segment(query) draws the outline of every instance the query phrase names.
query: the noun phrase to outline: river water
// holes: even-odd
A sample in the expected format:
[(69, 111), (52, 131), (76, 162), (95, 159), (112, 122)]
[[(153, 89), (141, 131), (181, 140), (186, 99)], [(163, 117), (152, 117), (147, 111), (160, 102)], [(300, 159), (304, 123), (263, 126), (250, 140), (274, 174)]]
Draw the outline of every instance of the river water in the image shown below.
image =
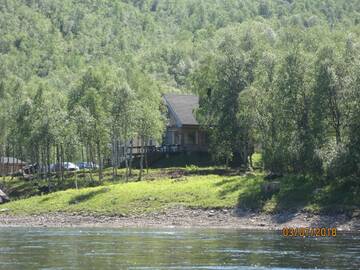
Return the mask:
[(280, 232), (266, 231), (183, 229), (94, 229), (66, 228), (62, 229), (34, 228), (0, 228), (0, 270), (44, 269), (48, 270), (73, 269), (131, 269), (135, 270), (166, 269), (275, 269), (360, 269), (360, 234), (339, 233), (335, 238), (284, 238)]

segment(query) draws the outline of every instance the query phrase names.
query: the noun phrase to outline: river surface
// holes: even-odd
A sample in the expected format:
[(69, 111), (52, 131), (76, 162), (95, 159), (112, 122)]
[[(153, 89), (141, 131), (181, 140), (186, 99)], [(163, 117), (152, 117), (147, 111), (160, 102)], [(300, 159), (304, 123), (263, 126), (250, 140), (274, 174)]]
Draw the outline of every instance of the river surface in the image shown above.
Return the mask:
[(168, 269), (264, 269), (360, 269), (360, 234), (339, 233), (336, 238), (284, 238), (280, 232), (267, 231), (225, 230), (184, 229), (117, 229), (43, 228), (0, 228), (0, 270), (11, 270), (44, 269), (48, 270), (73, 269), (131, 269), (135, 270)]

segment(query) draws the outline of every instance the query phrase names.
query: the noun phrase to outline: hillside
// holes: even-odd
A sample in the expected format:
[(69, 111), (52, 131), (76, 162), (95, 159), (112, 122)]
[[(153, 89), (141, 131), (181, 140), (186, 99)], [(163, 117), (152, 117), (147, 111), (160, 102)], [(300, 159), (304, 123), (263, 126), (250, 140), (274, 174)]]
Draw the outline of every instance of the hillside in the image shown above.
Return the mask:
[(144, 0), (140, 1), (100, 0), (87, 1), (59, 0), (49, 1), (35, 0), (29, 1), (13, 0), (0, 3), (0, 30), (1, 38), (0, 49), (2, 65), (0, 71), (2, 79), (16, 76), (26, 83), (38, 77), (50, 81), (56, 91), (68, 91), (82, 71), (88, 67), (105, 61), (123, 69), (139, 68), (166, 87), (186, 88), (189, 77), (201, 59), (209, 53), (214, 52), (225, 33), (237, 28), (245, 28), (250, 24), (261, 24), (276, 35), (280, 35), (287, 28), (294, 26), (306, 31), (326, 32), (330, 29), (339, 33), (357, 32), (357, 26), (360, 21), (360, 1), (252, 1), (248, 0), (238, 1), (207, 1), (185, 0), (178, 1)]

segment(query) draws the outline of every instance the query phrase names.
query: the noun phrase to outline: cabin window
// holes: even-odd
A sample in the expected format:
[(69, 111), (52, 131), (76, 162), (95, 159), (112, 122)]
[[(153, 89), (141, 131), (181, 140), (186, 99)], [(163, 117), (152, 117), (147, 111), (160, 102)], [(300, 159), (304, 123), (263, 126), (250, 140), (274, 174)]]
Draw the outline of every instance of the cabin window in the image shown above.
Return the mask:
[(165, 143), (166, 145), (170, 145), (174, 143), (173, 140), (173, 138), (174, 136), (172, 131), (167, 131), (165, 135)]
[(187, 144), (196, 144), (196, 132), (192, 131), (194, 132), (188, 132), (187, 135)]

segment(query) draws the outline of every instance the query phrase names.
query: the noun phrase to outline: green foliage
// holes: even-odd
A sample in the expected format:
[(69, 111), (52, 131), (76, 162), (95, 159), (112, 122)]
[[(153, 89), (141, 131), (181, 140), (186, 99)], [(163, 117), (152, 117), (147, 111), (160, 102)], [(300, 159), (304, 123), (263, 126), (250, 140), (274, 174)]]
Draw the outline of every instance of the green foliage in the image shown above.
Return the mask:
[[(349, 174), (354, 175), (359, 170), (353, 157), (356, 147), (350, 141), (358, 121), (353, 117), (356, 113), (359, 83), (357, 74), (353, 71), (359, 64), (359, 31), (332, 12), (340, 7), (332, 3), (323, 6), (315, 0), (314, 6), (297, 1), (291, 4), (294, 10), (290, 12), (280, 8), (272, 1), (261, 1), (258, 6), (258, 14), (267, 20), (254, 18), (251, 25), (244, 23), (217, 31), (214, 41), (217, 48), (204, 56), (199, 69), (192, 75), (192, 86), (200, 95), (200, 107), (198, 111), (198, 118), (203, 125), (209, 129), (214, 156), (230, 159), (239, 154), (244, 157), (239, 161), (245, 166), (247, 162), (245, 155), (252, 156), (254, 146), (261, 149), (265, 169), (273, 172), (282, 173), (322, 174), (329, 180)], [(318, 8), (326, 18), (314, 13)], [(231, 59), (222, 66), (221, 59)], [(283, 19), (274, 20), (274, 14)], [(304, 8), (301, 13), (295, 14), (300, 8)], [(231, 68), (237, 65), (237, 69)]]
[(95, 161), (100, 164), (110, 156), (114, 164), (119, 165), (117, 144), (127, 148), (131, 139), (139, 135), (144, 142), (150, 138), (160, 141), (164, 127), (160, 94), (167, 92), (194, 92), (200, 95), (200, 107), (197, 112), (198, 120), (209, 130), (212, 157), (223, 162), (239, 161), (238, 165), (249, 166), (248, 162), (255, 149), (261, 151), (263, 165), (267, 170), (280, 173), (323, 174), (327, 182), (359, 177), (360, 152), (359, 147), (359, 87), (360, 11), (359, 0), (307, 1), (244, 0), (214, 1), (184, 0), (177, 1), (133, 0), (115, 1), (111, 0), (85, 1), (61, 0), (46, 1), (38, 0), (16, 0), (0, 2), (0, 154), (8, 156), (15, 156), (27, 161), (40, 163), (47, 167), (50, 163), (82, 160)]

